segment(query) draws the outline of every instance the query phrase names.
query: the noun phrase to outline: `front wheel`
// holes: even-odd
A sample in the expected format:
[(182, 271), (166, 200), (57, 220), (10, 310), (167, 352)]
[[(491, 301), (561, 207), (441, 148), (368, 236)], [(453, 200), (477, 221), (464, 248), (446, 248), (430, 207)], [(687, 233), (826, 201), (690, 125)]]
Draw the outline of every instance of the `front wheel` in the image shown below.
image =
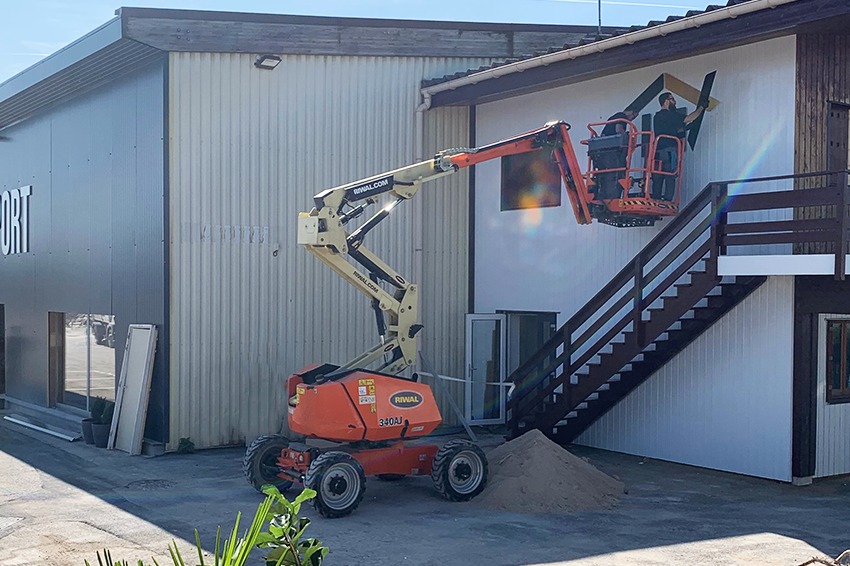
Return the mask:
[(330, 451), (322, 454), (310, 464), (305, 477), (305, 486), (316, 491), (317, 494), (312, 503), (322, 516), (329, 518), (336, 518), (348, 515), (356, 509), (364, 496), (366, 479), (364, 471), (360, 463), (348, 453), (337, 451)]
[(256, 438), (247, 449), (243, 461), (243, 471), (247, 480), (256, 490), (261, 491), (264, 485), (274, 485), (282, 494), (292, 486), (293, 482), (279, 477), (280, 470), (278, 466), (277, 460), (283, 450), (289, 447), (289, 440), (281, 435), (269, 435)]
[(467, 501), (481, 493), (486, 485), (488, 472), (488, 463), (485, 455), (479, 446), (469, 441), (459, 439), (450, 441), (439, 450), (434, 459), (431, 476), (438, 493), (446, 499), (452, 501)]

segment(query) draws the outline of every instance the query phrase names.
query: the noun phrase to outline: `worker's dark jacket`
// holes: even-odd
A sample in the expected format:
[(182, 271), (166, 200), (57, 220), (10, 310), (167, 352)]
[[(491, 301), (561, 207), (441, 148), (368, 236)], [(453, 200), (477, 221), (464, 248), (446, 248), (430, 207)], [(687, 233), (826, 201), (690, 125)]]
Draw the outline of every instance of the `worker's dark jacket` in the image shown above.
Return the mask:
[[(615, 135), (618, 133), (616, 129), (618, 125), (623, 126), (624, 128), (628, 125), (622, 122), (616, 123), (610, 123), (605, 125), (600, 135), (603, 136), (610, 136)], [(624, 120), (628, 119), (624, 112), (619, 112), (609, 117), (607, 121), (618, 120), (622, 119)]]
[[(655, 114), (653, 123), (655, 136), (666, 135), (682, 138), (685, 138), (685, 131), (686, 127), (684, 123), (685, 115), (674, 110), (666, 109), (662, 109)], [(660, 138), (657, 143), (657, 149), (662, 149), (676, 146), (675, 140), (668, 138)]]

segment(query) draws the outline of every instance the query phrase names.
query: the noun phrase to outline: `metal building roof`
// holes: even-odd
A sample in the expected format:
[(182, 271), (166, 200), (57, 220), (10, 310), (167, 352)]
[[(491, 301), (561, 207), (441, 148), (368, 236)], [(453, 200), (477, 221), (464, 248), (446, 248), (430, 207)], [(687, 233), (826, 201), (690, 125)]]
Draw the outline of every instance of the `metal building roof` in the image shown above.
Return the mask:
[[(482, 103), (581, 81), (675, 59), (796, 33), (846, 30), (850, 19), (850, 4), (845, 0), (730, 0), (726, 5), (709, 5), (703, 10), (692, 10), (681, 16), (671, 16), (664, 20), (650, 21), (646, 25), (615, 29), (598, 36), (594, 33), (529, 56), (508, 58), (494, 64), (423, 81), (422, 88), (431, 98), (431, 107)], [(709, 24), (702, 24), (712, 12), (741, 8), (741, 13)], [(612, 49), (608, 47), (618, 38), (627, 39), (633, 35), (637, 37)], [(643, 40), (654, 27), (660, 32), (651, 40)], [(694, 25), (681, 25), (674, 29), (674, 22), (692, 20)], [(748, 5), (757, 5), (758, 9), (748, 10)]]
[(561, 43), (585, 36), (591, 27), (585, 26), (449, 22), (348, 18), (135, 8), (119, 8), (115, 18), (59, 51), (0, 84), (0, 130), (24, 119), (45, 107), (114, 79), (173, 51), (332, 55), (466, 57), (505, 58), (528, 55), (555, 43)]

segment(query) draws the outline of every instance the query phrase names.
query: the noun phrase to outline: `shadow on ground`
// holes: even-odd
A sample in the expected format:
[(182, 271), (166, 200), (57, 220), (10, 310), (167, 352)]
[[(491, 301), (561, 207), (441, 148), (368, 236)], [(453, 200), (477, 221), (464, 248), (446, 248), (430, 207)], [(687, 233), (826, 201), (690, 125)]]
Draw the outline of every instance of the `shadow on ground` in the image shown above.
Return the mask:
[[(309, 531), (332, 549), (327, 565), (515, 565), (575, 563), (586, 564), (798, 564), (814, 556), (836, 556), (850, 545), (850, 478), (833, 478), (805, 488), (574, 446), (571, 450), (627, 484), (628, 493), (615, 510), (564, 515), (527, 515), (492, 511), (472, 504), (452, 504), (439, 499), (427, 478), (411, 478), (391, 483), (368, 481), (365, 501), (351, 517), (327, 521), (306, 510), (315, 521)], [(0, 429), (0, 545), (6, 553), (0, 563), (9, 566), (50, 559), (52, 564), (80, 564), (104, 544), (123, 549), (128, 560), (163, 555), (170, 538), (193, 540), (195, 527), (209, 544), (219, 524), (229, 529), (237, 510), (250, 517), (262, 497), (243, 480), (240, 467), (243, 449), (224, 449), (146, 459), (46, 437), (4, 422)]]

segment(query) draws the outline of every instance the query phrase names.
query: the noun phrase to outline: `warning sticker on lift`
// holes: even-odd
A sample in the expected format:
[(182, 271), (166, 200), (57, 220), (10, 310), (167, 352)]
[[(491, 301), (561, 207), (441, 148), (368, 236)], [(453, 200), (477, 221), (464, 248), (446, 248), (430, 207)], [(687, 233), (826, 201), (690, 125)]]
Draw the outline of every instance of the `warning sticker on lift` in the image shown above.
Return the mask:
[(370, 405), (370, 413), (377, 413), (376, 398), (376, 389), (374, 379), (358, 379), (358, 387), (359, 405)]

